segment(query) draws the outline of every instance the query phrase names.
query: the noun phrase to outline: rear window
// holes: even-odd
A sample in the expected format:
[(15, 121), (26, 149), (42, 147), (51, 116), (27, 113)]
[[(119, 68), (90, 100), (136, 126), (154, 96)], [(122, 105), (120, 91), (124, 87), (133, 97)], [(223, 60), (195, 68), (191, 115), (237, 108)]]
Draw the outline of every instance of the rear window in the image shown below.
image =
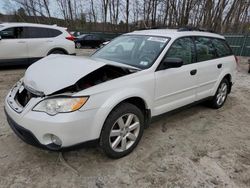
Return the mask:
[(60, 36), (58, 35), (62, 34), (62, 32), (58, 30), (54, 29), (47, 28), (35, 27), (28, 27), (29, 33), (29, 38), (50, 38)]
[(216, 52), (218, 56), (219, 57), (223, 57), (227, 56), (232, 55), (232, 51), (228, 44), (227, 44), (225, 40), (217, 39), (213, 39), (212, 41), (213, 45), (216, 50)]
[(197, 53), (197, 60), (198, 62), (211, 60), (217, 58), (216, 50), (213, 45), (211, 39), (206, 37), (196, 37), (195, 40), (196, 49)]

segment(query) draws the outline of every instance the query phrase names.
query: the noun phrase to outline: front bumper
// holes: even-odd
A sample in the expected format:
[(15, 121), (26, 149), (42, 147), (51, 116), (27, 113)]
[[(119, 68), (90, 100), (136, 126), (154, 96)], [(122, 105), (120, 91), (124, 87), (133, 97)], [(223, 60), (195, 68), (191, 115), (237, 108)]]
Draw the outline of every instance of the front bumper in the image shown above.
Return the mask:
[[(17, 111), (13, 106), (13, 100), (11, 100), (12, 104), (11, 107), (9, 103), (11, 94), (8, 94), (5, 103), (5, 111), (8, 122), (13, 130), (21, 139), (27, 143), (41, 148), (45, 148), (55, 150), (68, 149), (69, 147), (88, 144), (91, 143), (95, 143), (99, 137), (99, 133), (96, 129), (96, 119), (95, 117), (99, 109), (82, 110), (74, 111), (76, 112), (58, 114), (54, 116), (51, 116), (43, 112), (36, 112), (31, 110), (37, 103), (40, 99), (31, 99), (25, 107), (21, 111)], [(58, 145), (53, 145), (50, 135), (54, 135), (61, 139), (62, 144), (58, 148)]]
[(26, 143), (31, 145), (42, 149), (46, 149), (54, 151), (66, 151), (74, 149), (76, 149), (84, 147), (92, 147), (97, 145), (99, 140), (100, 139), (96, 139), (83, 142), (73, 145), (65, 147), (59, 147), (53, 143), (46, 145), (41, 144), (39, 141), (32, 132), (24, 128), (16, 123), (6, 112), (6, 110), (4, 110), (6, 115), (7, 120), (11, 128), (18, 137)]

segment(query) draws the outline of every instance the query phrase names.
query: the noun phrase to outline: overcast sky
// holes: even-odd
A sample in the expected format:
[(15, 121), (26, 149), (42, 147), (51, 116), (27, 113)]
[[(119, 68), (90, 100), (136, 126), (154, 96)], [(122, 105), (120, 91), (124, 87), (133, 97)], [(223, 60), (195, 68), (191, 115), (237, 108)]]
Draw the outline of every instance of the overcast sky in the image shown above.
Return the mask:
[(17, 7), (10, 1), (12, 0), (0, 0), (0, 12), (6, 14), (9, 12), (13, 12), (13, 9), (14, 11)]
[[(18, 4), (12, 2), (14, 1), (10, 0), (0, 0), (0, 13), (7, 14), (13, 13), (13, 12), (19, 8)], [(50, 7), (52, 16), (60, 18), (63, 16), (61, 14), (60, 16), (56, 10), (57, 5), (55, 1), (50, 1)]]
[(4, 3), (2, 2), (6, 0), (1, 0), (0, 3), (0, 13), (4, 13), (3, 5)]

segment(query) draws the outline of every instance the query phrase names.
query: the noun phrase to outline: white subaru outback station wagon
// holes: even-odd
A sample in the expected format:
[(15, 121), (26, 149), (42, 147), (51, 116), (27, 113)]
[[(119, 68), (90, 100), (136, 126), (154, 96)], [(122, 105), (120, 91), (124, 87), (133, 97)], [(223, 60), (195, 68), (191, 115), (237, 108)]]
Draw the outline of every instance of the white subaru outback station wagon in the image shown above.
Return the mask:
[(137, 31), (123, 35), (115, 39), (88, 58), (59, 55), (51, 55), (40, 60), (28, 68), (23, 78), (15, 84), (7, 96), (5, 102), (5, 109), (8, 121), (14, 132), (24, 141), (35, 146), (52, 150), (60, 150), (85, 143), (96, 141), (107, 155), (112, 158), (120, 158), (130, 153), (136, 146), (140, 140), (144, 130), (149, 124), (151, 118), (184, 106), (203, 100), (207, 100), (211, 107), (217, 109), (223, 106), (234, 82), (235, 78), (236, 59), (223, 36), (208, 32), (177, 30), (159, 29), (155, 30)]
[(53, 54), (66, 54), (75, 55), (75, 50), (74, 37), (67, 32), (66, 28), (55, 26), (57, 25), (30, 24), (32, 23), (0, 23), (0, 67), (3, 66), (21, 64), (30, 64), (48, 55)]

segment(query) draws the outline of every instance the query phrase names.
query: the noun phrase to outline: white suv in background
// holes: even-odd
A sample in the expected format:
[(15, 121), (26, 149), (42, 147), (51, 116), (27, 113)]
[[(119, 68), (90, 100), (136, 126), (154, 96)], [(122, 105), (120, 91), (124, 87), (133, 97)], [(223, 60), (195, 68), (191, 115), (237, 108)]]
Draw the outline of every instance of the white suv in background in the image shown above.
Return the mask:
[(0, 66), (6, 65), (21, 64), (30, 64), (50, 54), (75, 54), (75, 50), (74, 37), (67, 32), (65, 28), (60, 27), (53, 25), (32, 24), (28, 23), (0, 23)]
[(11, 90), (5, 99), (5, 106), (8, 122), (17, 135), (27, 143), (44, 148), (54, 150), (59, 150), (90, 141), (97, 141), (105, 153), (112, 158), (117, 158), (125, 156), (133, 150), (141, 139), (144, 128), (148, 126), (151, 118), (184, 106), (201, 101), (207, 100), (209, 105), (216, 109), (222, 107), (225, 102), (235, 80), (236, 60), (223, 36), (217, 34), (206, 32), (175, 30), (166, 30), (155, 30), (137, 31), (123, 35), (115, 39), (94, 54), (90, 58), (53, 55), (43, 58), (28, 68), (24, 76)]

